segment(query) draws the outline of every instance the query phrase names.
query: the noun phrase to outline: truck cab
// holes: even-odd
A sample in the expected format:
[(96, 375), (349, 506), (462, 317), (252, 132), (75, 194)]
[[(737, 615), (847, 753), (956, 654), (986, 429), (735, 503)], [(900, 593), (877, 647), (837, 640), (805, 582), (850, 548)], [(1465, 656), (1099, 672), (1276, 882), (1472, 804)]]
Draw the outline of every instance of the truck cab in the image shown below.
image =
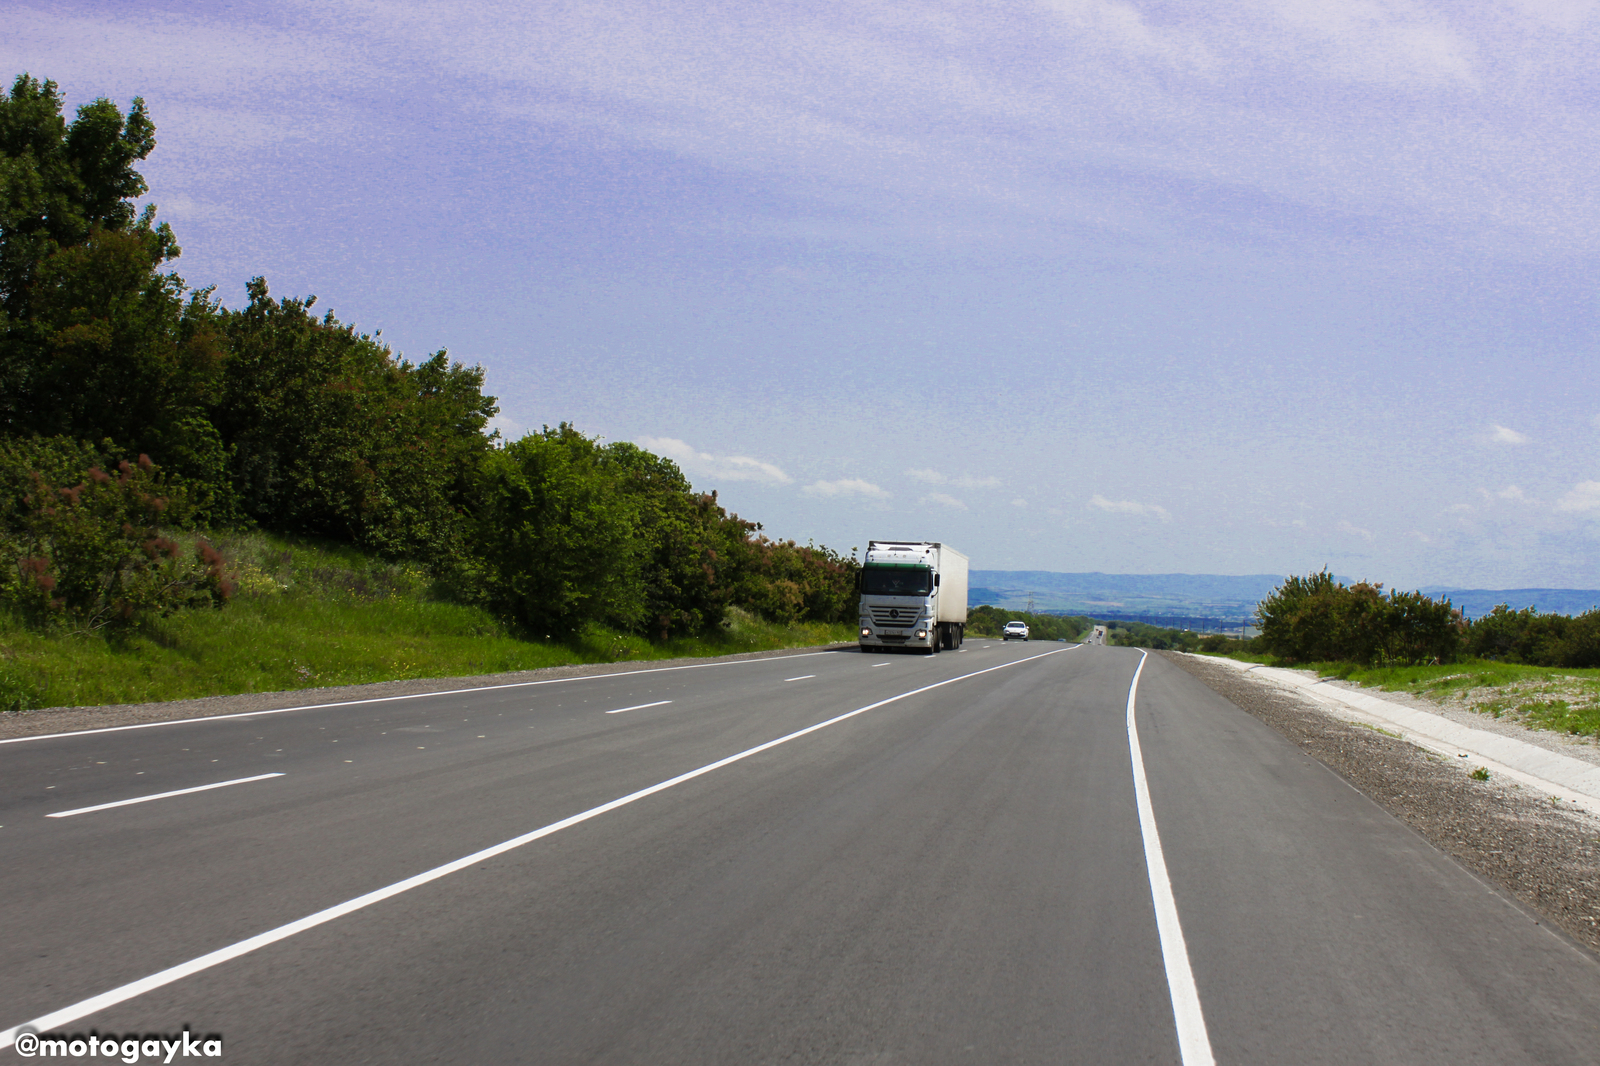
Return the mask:
[(967, 603), (967, 557), (937, 542), (870, 541), (860, 576), (860, 647), (864, 652), (896, 648), (913, 648), (927, 654), (958, 647), (963, 641)]

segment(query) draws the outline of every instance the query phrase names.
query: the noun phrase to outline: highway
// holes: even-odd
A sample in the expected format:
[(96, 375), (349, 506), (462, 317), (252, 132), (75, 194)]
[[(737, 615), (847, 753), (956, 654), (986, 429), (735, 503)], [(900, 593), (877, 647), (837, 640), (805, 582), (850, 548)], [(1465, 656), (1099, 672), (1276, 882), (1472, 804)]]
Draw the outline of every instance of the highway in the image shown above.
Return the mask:
[[(969, 639), (964, 649), (929, 657), (836, 651), (662, 669), (0, 743), (0, 1025), (68, 1034), (220, 1034), (228, 1063), (1487, 1063), (1592, 1064), (1600, 1059), (1600, 964), (1466, 871), (1288, 742), (1162, 658), (1132, 649)], [(1135, 672), (1136, 752), (1127, 727)]]

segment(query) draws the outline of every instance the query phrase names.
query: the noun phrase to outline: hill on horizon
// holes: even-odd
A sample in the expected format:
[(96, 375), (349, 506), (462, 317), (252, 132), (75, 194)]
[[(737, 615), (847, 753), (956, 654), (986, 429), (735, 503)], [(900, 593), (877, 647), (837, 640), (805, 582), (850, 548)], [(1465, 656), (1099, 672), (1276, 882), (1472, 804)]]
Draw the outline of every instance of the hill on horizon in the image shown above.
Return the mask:
[[(1014, 610), (1026, 610), (1031, 598), (1036, 612), (1117, 618), (1156, 618), (1237, 623), (1252, 619), (1257, 604), (1285, 581), (1283, 575), (1127, 574), (974, 570), (969, 575), (969, 606), (988, 604)], [(1447, 598), (1471, 619), (1486, 614), (1501, 602), (1515, 609), (1534, 607), (1543, 613), (1576, 615), (1600, 606), (1600, 590), (1533, 588), (1495, 590), (1426, 585), (1419, 590), (1435, 598)]]

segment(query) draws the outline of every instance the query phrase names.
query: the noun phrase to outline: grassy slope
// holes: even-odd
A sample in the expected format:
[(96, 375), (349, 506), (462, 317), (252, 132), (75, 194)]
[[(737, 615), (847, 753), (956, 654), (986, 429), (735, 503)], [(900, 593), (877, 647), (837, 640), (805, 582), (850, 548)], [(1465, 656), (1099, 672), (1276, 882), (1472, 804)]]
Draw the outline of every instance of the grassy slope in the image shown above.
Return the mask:
[(382, 563), (347, 549), (257, 535), (218, 542), (235, 567), (240, 589), (225, 609), (175, 615), (134, 633), (118, 635), (39, 634), (0, 614), (0, 706), (72, 706), (165, 700), (219, 694), (284, 690), (409, 678), (473, 675), (577, 663), (701, 656), (852, 641), (856, 630), (849, 624), (777, 626), (735, 611), (731, 626), (717, 636), (653, 643), (633, 635), (596, 628), (569, 642), (532, 641), (522, 637), (483, 610), (434, 600), (427, 594), (427, 577), (415, 567)]
[[(1506, 715), (1529, 726), (1600, 738), (1600, 670), (1542, 667), (1477, 660), (1444, 665), (1363, 667), (1348, 663), (1301, 663), (1293, 666), (1387, 691), (1407, 692), (1441, 703), (1463, 707), (1498, 718)], [(1239, 654), (1231, 657), (1244, 661), (1287, 666), (1268, 657)]]

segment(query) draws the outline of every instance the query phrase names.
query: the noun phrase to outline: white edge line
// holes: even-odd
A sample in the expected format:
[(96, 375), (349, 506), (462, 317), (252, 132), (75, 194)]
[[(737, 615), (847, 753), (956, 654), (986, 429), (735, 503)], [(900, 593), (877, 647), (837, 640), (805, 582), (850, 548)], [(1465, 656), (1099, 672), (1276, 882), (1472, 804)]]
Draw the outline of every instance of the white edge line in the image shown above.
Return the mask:
[[(41, 735), (0, 739), (0, 745), (146, 728), (254, 717), (290, 712), (462, 694), (662, 672), (771, 662), (770, 658), (692, 664), (562, 678), (406, 694), (355, 700), (340, 701), (198, 717)], [(830, 651), (771, 657), (773, 658), (794, 658), (835, 653)]]
[(156, 973), (0, 1032), (0, 1051), (12, 1045), (23, 1031), (48, 1032), (94, 1013), (228, 961), (517, 848), (557, 832), (767, 750), (869, 711), (946, 685), (1051, 655), (1069, 649), (1057, 649), (918, 688), (862, 707), (764, 743), (461, 858)]
[(245, 778), (237, 779), (111, 802), (93, 806), (48, 814), (44, 817), (53, 818), (62, 818), (182, 795), (201, 792), (213, 789), (285, 776), (284, 772), (275, 772)]
[(798, 680), (815, 678), (817, 675), (801, 675), (799, 676), (785, 679), (785, 682), (796, 681)]
[(1141, 652), (1141, 657), (1130, 685), (1126, 704), (1126, 719), (1139, 820), (1163, 959), (1183, 1066), (1214, 1066), (1215, 1062), (1159, 838), (1137, 733), (1135, 709), (1137, 687), (1148, 652)]
[(669, 704), (674, 701), (668, 700), (663, 700), (650, 703), (610, 710), (603, 712), (607, 714), (615, 714)]

